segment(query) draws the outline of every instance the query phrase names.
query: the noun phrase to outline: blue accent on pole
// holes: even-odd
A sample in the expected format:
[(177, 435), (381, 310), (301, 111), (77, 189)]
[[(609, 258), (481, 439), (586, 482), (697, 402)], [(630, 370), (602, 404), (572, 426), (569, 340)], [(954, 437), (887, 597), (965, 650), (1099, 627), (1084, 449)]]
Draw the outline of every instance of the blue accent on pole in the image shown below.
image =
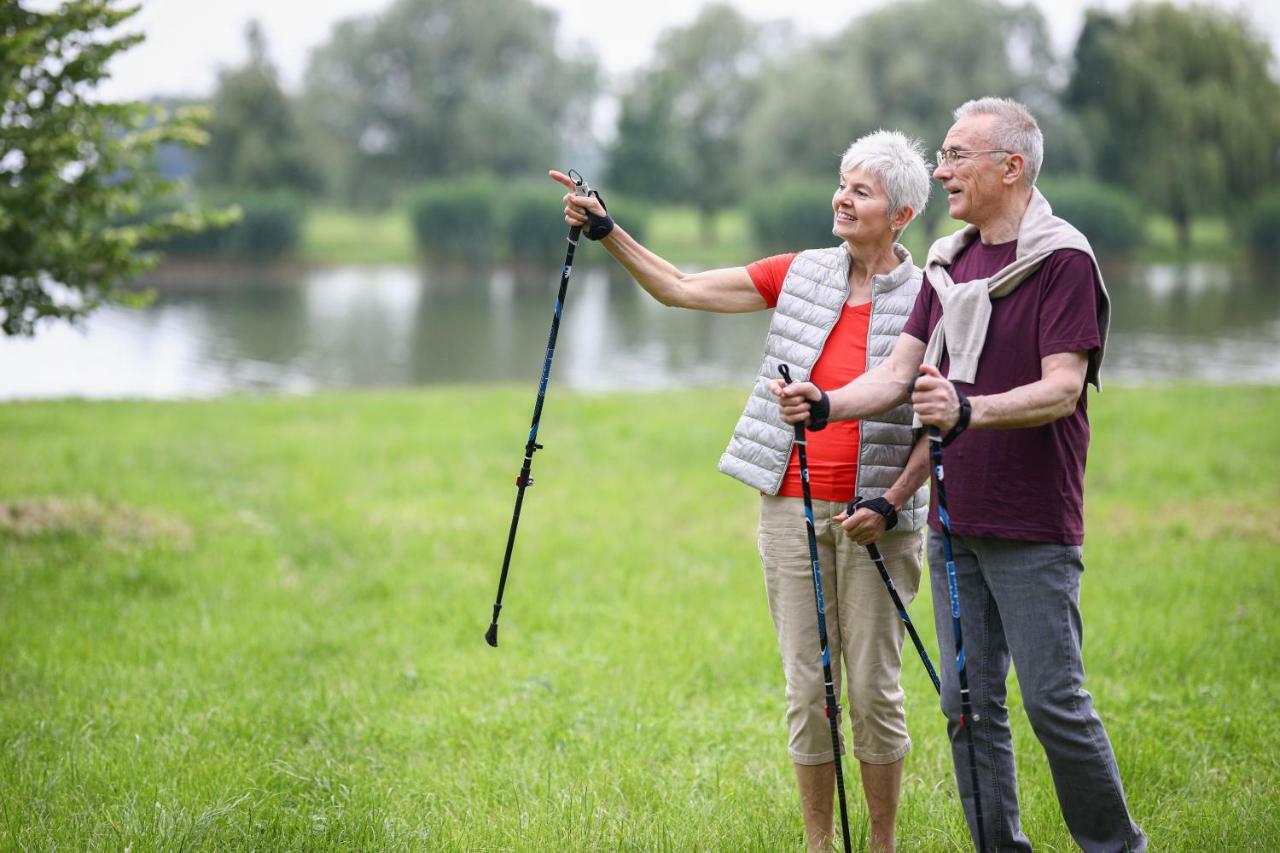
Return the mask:
[(947, 577), (952, 606), (953, 641), (956, 651), (956, 672), (960, 694), (960, 728), (965, 734), (969, 765), (977, 849), (982, 853), (986, 851), (984, 820), (975, 749), (971, 724), (976, 719), (971, 709), (959, 606), (958, 586), (955, 569), (951, 525), (947, 509), (940, 430), (931, 425), (928, 429), (931, 457), (933, 462), (935, 499), (942, 530)]
[(950, 601), (952, 618), (958, 620), (960, 614), (958, 592), (955, 576), (954, 562), (951, 560), (947, 560), (946, 567), (949, 583)]
[(546, 388), (548, 384), (553, 354), (552, 350), (548, 349), (544, 364), (539, 386), (539, 397), (545, 396)]

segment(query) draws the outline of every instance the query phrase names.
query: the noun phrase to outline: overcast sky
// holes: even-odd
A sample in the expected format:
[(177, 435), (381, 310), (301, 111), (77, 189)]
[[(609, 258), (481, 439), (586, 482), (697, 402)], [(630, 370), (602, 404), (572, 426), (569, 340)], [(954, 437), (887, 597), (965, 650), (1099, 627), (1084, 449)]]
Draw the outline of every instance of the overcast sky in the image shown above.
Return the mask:
[[(203, 95), (212, 92), (218, 68), (240, 63), (245, 55), (244, 27), (251, 18), (259, 18), (267, 35), (270, 53), (280, 70), (286, 89), (297, 90), (311, 49), (325, 42), (334, 23), (344, 18), (377, 13), (393, 0), (205, 0), (141, 0), (142, 9), (127, 29), (144, 31), (147, 41), (115, 60), (112, 79), (102, 89), (108, 98), (136, 98), (154, 94)], [(649, 61), (657, 34), (670, 27), (689, 23), (703, 4), (697, 0), (652, 0), (642, 3), (587, 2), (583, 0), (535, 0), (559, 11), (563, 46), (589, 44), (610, 74), (621, 75)], [(833, 32), (860, 14), (885, 5), (884, 0), (849, 0), (845, 2), (797, 3), (793, 0), (730, 0), (744, 14), (758, 20), (789, 19), (805, 34)], [(1055, 45), (1062, 54), (1073, 44), (1088, 6), (1120, 10), (1130, 5), (1126, 0), (1031, 0), (1046, 16)], [(1280, 2), (1273, 0), (1212, 0), (1212, 6), (1241, 12), (1271, 41), (1273, 52), (1280, 57)], [(31, 6), (56, 6), (55, 0), (33, 0)]]

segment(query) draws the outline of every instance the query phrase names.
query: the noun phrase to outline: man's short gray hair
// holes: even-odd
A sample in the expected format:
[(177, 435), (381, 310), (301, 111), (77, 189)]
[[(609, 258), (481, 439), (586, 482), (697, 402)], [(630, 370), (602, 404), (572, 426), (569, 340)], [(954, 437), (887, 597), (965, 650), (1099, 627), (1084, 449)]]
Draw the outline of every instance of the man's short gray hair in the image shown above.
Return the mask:
[(842, 157), (840, 168), (842, 174), (860, 165), (878, 178), (888, 198), (888, 211), (890, 216), (905, 207), (912, 208), (914, 218), (920, 215), (927, 203), (930, 189), (930, 169), (925, 159), (923, 142), (896, 131), (878, 130), (861, 137), (851, 144)]
[(1043, 135), (1036, 120), (1024, 104), (1008, 98), (985, 97), (966, 102), (955, 110), (954, 117), (957, 121), (970, 115), (990, 115), (995, 117), (988, 142), (991, 146), (1022, 155), (1025, 163), (1024, 173), (1026, 186), (1034, 186), (1043, 162)]

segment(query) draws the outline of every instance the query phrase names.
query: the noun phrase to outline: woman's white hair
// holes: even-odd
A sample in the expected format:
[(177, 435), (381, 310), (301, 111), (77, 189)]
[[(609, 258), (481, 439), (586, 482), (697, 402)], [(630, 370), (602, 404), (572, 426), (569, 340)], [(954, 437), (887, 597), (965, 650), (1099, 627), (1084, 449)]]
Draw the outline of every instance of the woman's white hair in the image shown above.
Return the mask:
[(1024, 172), (1026, 186), (1034, 186), (1043, 162), (1043, 135), (1034, 117), (1024, 105), (1012, 99), (991, 97), (967, 101), (954, 111), (954, 117), (957, 121), (971, 115), (994, 115), (988, 142), (993, 147), (1019, 154), (1024, 158)]
[(840, 170), (842, 174), (860, 166), (877, 177), (888, 198), (888, 209), (890, 216), (907, 206), (913, 211), (913, 219), (921, 214), (927, 204), (930, 188), (930, 167), (925, 159), (923, 143), (900, 132), (881, 129), (865, 135), (853, 142), (842, 156)]

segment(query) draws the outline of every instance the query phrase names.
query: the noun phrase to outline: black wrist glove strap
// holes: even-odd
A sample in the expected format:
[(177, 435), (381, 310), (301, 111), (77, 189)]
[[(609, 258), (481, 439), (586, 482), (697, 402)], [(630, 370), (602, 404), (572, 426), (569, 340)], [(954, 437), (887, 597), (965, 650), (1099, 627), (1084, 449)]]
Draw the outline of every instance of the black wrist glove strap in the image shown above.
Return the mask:
[(879, 497), (865, 500), (860, 497), (855, 497), (849, 503), (847, 509), (848, 514), (852, 515), (857, 509), (869, 509), (883, 516), (886, 520), (886, 530), (891, 530), (895, 528), (898, 522), (898, 513), (891, 503), (883, 497)]
[(591, 190), (588, 195), (597, 198), (605, 212), (603, 217), (586, 210), (588, 222), (587, 227), (583, 232), (588, 239), (598, 241), (609, 235), (615, 227), (615, 223), (609, 215), (605, 201), (597, 190)]
[(810, 431), (820, 431), (828, 425), (830, 413), (830, 401), (827, 393), (819, 389), (821, 396), (819, 400), (810, 402), (810, 415), (807, 427)]
[(952, 443), (956, 438), (968, 428), (970, 422), (972, 409), (970, 402), (965, 395), (956, 389), (960, 410), (957, 422), (943, 438), (941, 443), (944, 448)]

